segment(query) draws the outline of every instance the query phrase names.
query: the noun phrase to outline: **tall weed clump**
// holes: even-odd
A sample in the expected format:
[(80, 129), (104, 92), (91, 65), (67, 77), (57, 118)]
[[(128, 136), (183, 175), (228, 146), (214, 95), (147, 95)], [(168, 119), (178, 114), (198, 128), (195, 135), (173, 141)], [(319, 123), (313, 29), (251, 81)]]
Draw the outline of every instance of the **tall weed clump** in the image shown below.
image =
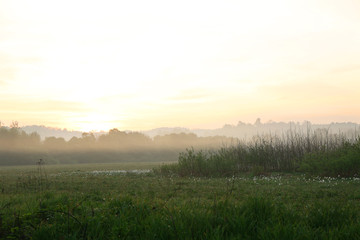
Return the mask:
[(341, 146), (339, 148), (330, 150), (330, 151), (319, 153), (320, 152), (311, 153), (307, 154), (301, 164), (300, 170), (307, 173), (314, 175), (331, 176), (335, 177), (339, 176), (344, 177), (351, 177), (359, 175), (360, 171), (360, 138), (354, 143), (346, 142)]
[(359, 172), (359, 156), (358, 149), (359, 141), (354, 138), (348, 138), (341, 134), (330, 134), (327, 129), (317, 129), (315, 132), (308, 129), (305, 133), (297, 130), (290, 130), (282, 134), (265, 134), (254, 137), (249, 141), (238, 141), (236, 145), (227, 146), (217, 149), (196, 151), (192, 147), (179, 155), (179, 160), (177, 164), (170, 167), (164, 166), (159, 172), (177, 174), (181, 176), (229, 176), (243, 172), (251, 172), (255, 175), (262, 175), (271, 172), (286, 172), (303, 171), (317, 174), (321, 168), (322, 173), (334, 175), (353, 175)]
[(179, 155), (179, 175), (184, 176), (188, 175), (193, 176), (226, 176), (233, 175), (237, 170), (233, 168), (236, 163), (236, 156), (233, 151), (229, 151), (229, 148), (223, 147), (217, 150), (199, 151), (196, 152), (193, 148), (187, 150)]

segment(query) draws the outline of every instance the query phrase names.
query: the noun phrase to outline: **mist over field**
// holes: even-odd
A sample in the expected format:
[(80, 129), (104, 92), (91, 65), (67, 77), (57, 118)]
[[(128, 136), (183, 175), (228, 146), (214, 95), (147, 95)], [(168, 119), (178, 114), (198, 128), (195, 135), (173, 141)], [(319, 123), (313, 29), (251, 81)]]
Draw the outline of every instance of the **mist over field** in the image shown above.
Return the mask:
[(353, 123), (312, 124), (308, 121), (301, 123), (290, 122), (286, 123), (269, 121), (263, 124), (259, 118), (252, 124), (240, 122), (236, 125), (225, 124), (222, 128), (212, 129), (160, 128), (141, 132), (131, 131), (121, 131), (115, 128), (105, 132), (88, 132), (68, 131), (64, 129), (49, 128), (42, 126), (26, 126), (20, 128), (17, 122), (13, 122), (10, 127), (2, 126), (0, 130), (0, 165), (33, 165), (41, 158), (48, 164), (89, 163), (134, 162), (154, 162), (158, 161), (167, 162), (177, 161), (180, 153), (192, 148), (198, 150), (217, 149), (234, 146), (240, 143), (252, 143), (258, 138), (288, 138), (289, 134), (299, 136), (307, 136), (314, 135), (322, 137), (336, 136), (355, 140), (359, 133), (359, 124)]
[[(140, 132), (122, 131), (116, 129), (112, 129), (108, 132), (100, 133), (84, 132), (82, 133), (57, 130), (41, 127), (43, 133), (47, 134), (47, 131), (55, 134), (55, 136), (46, 136), (43, 140), (37, 132), (27, 133), (19, 127), (16, 122), (10, 127), (0, 127), (0, 165), (31, 165), (36, 163), (39, 159), (43, 159), (47, 164), (66, 163), (91, 163), (127, 162), (160, 161), (167, 162), (176, 161), (179, 153), (189, 147), (202, 148), (215, 148), (225, 144), (230, 144), (236, 141), (232, 138), (219, 136), (205, 137), (198, 137), (193, 133), (184, 133), (161, 135), (156, 136), (152, 138)], [(79, 137), (73, 136), (67, 140), (63, 137), (56, 136), (65, 133), (65, 136), (80, 135)]]

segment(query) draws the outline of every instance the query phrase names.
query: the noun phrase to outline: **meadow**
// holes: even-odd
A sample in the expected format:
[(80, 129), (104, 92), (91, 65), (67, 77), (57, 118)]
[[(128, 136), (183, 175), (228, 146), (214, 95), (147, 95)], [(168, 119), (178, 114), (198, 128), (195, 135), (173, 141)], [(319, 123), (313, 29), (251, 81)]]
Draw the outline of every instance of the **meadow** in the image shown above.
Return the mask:
[[(3, 151), (1, 157), (3, 164), (13, 160), (10, 165), (22, 162), (26, 165), (0, 167), (0, 239), (360, 239), (360, 139), (358, 135), (330, 134), (327, 130), (309, 131), (288, 131), (280, 135), (259, 135), (246, 142), (238, 141), (232, 144), (206, 148), (191, 147), (181, 151), (176, 162), (171, 157), (186, 144), (189, 138), (196, 142), (200, 140), (195, 136), (185, 134), (165, 136), (163, 142), (184, 142), (174, 149), (158, 140), (152, 141), (141, 135), (113, 130), (99, 140), (86, 133), (79, 139), (68, 141), (50, 138), (42, 142), (33, 140), (37, 135), (20, 134), (17, 129), (3, 130), (4, 143), (11, 144), (5, 140), (12, 139), (15, 146), (11, 153)], [(132, 138), (143, 139), (148, 145), (126, 151), (122, 150), (129, 148), (127, 141)]]
[(0, 172), (0, 239), (360, 239), (360, 178), (354, 177), (343, 178), (307, 176), (301, 173), (279, 173), (273, 172), (262, 176), (251, 172), (225, 177), (217, 177), (165, 175), (150, 170), (165, 164), (158, 162), (139, 162), (135, 163), (56, 165), (39, 165), (16, 167), (1, 167)]

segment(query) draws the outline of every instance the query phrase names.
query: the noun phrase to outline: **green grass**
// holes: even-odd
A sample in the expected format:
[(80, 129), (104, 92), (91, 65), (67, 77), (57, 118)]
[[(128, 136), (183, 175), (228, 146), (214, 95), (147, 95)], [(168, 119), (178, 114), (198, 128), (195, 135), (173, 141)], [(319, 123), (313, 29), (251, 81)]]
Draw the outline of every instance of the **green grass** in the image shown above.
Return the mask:
[(314, 177), (310, 178), (300, 174), (283, 174), (275, 173), (266, 177), (254, 177), (246, 174), (233, 177), (220, 177), (216, 178), (165, 176), (149, 173), (124, 173), (113, 170), (149, 169), (161, 163), (110, 164), (43, 166), (40, 174), (38, 166), (0, 168), (0, 239), (221, 239), (360, 239), (360, 178), (326, 178)]

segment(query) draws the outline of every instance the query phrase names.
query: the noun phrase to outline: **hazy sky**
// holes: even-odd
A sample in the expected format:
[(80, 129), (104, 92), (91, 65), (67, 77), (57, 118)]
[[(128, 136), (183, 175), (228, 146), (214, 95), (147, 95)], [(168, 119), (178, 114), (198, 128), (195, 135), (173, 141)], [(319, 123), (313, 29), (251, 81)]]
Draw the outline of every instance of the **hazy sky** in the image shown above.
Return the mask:
[(178, 126), (194, 128), (210, 128), (221, 127), (224, 123), (253, 122), (259, 116), (265, 121), (299, 121), (308, 120), (320, 123), (343, 121), (360, 122), (360, 0), (262, 0), (246, 1), (242, 0), (202, 1), (155, 1), (96, 1), (0, 0), (0, 120), (7, 126), (15, 119), (22, 125), (39, 124), (79, 130), (107, 130), (112, 128), (140, 130), (164, 126)]

